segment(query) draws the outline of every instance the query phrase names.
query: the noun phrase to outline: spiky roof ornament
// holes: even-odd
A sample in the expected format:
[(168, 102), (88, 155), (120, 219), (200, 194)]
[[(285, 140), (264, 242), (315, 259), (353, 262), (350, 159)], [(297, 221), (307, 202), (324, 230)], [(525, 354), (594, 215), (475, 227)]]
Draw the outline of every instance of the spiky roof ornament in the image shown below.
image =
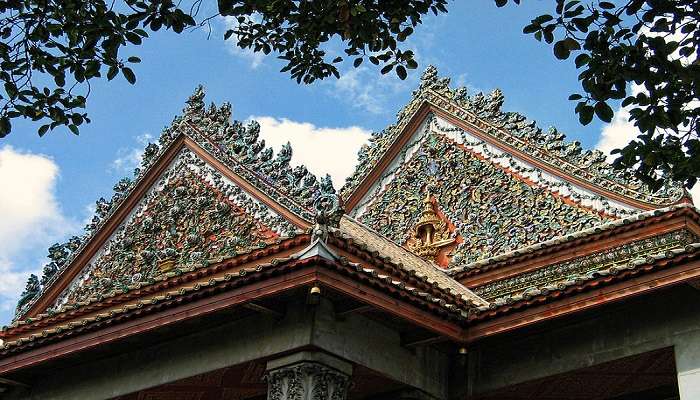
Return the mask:
[(626, 171), (614, 169), (606, 160), (605, 154), (598, 150), (584, 150), (578, 141), (566, 141), (566, 136), (555, 128), (545, 131), (538, 127), (535, 122), (516, 112), (505, 112), (501, 109), (504, 102), (503, 93), (497, 89), (486, 95), (479, 93), (470, 96), (464, 87), (451, 89), (449, 77), (439, 77), (437, 69), (430, 65), (422, 76), (418, 89), (414, 91), (410, 102), (398, 112), (396, 123), (371, 136), (370, 143), (360, 150), (358, 158), (359, 164), (352, 176), (348, 178), (340, 194), (347, 200), (384, 156), (389, 148), (404, 131), (420, 108), (427, 103), (469, 123), (501, 143), (528, 155), (552, 168), (601, 188), (653, 206), (665, 206), (679, 202), (685, 195), (682, 186), (669, 182), (658, 191), (654, 192), (645, 184)]

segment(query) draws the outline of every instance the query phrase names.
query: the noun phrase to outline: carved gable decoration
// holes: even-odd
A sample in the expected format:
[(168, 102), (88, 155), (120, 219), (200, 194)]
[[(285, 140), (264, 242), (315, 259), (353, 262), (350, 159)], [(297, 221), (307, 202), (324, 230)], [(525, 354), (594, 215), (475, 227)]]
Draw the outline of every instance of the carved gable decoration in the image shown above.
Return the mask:
[[(443, 267), (455, 267), (491, 257), (647, 210), (683, 201), (685, 193), (681, 186), (669, 183), (656, 193), (629, 174), (616, 170), (605, 162), (605, 155), (599, 151), (586, 151), (576, 142), (568, 142), (563, 134), (554, 128), (544, 131), (520, 114), (502, 111), (503, 95), (498, 89), (488, 95), (480, 94), (469, 96), (465, 88), (451, 89), (448, 78), (440, 78), (435, 67), (428, 67), (412, 99), (398, 114), (397, 123), (371, 137), (369, 144), (360, 149), (358, 166), (341, 191), (350, 215), (396, 242)], [(433, 244), (426, 245), (419, 232), (430, 211), (424, 207), (425, 192), (431, 194), (436, 209), (445, 217), (440, 220), (455, 228), (447, 232), (436, 218), (431, 229), (446, 235), (442, 247), (450, 249), (442, 260), (436, 255), (446, 251)]]
[[(48, 304), (53, 308), (68, 301), (83, 301), (92, 296), (100, 296), (130, 284), (148, 282), (159, 271), (166, 271), (188, 262), (206, 262), (212, 258), (225, 257), (262, 246), (294, 234), (314, 221), (319, 211), (333, 210), (327, 216), (336, 224), (341, 216), (338, 212), (339, 201), (329, 176), (319, 179), (302, 166), (291, 166), (292, 148), (288, 143), (276, 155), (259, 137), (260, 125), (253, 121), (247, 124), (231, 119), (231, 104), (205, 107), (203, 87), (199, 87), (189, 99), (182, 115), (175, 117), (171, 125), (164, 129), (157, 143), (149, 143), (143, 152), (141, 165), (135, 169), (133, 178), (123, 178), (115, 185), (112, 198), (97, 200), (94, 216), (81, 235), (72, 237), (66, 242), (51, 246), (48, 257), (50, 261), (44, 266), (41, 276), (31, 275), (17, 305), (15, 319), (44, 312)], [(172, 160), (172, 149), (184, 144), (185, 151), (170, 165), (160, 181), (125, 219), (123, 207), (128, 198), (131, 209), (133, 192), (142, 190), (146, 179), (154, 168), (165, 165), (165, 158)], [(117, 214), (125, 221), (107, 242), (93, 243), (98, 235)], [(81, 272), (68, 289), (64, 289), (66, 273), (73, 277), (76, 270)], [(94, 249), (95, 244), (102, 247), (98, 255), (85, 255), (86, 249)], [(227, 180), (218, 171), (237, 176), (236, 183)], [(255, 198), (264, 198), (267, 205), (273, 204), (279, 215)], [(202, 160), (186, 149), (197, 147)], [(83, 256), (92, 258), (87, 266)]]
[[(355, 210), (355, 218), (398, 243), (429, 259), (434, 259), (438, 249), (425, 248), (424, 244), (407, 236), (407, 232), (417, 233), (426, 220), (432, 218), (435, 232), (441, 231), (440, 236), (431, 240), (436, 243), (452, 240), (458, 242), (447, 255), (448, 261), (437, 264), (452, 267), (490, 257), (569, 233), (592, 227), (614, 218), (559, 194), (543, 184), (536, 184), (513, 170), (501, 166), (466, 146), (452, 140), (447, 134), (449, 130), (440, 130), (434, 117), (426, 125), (424, 134), (418, 135), (402, 154), (404, 158), (394, 167)], [(435, 206), (454, 227), (453, 233), (441, 226), (445, 222), (430, 214), (432, 203), (425, 203), (425, 192), (431, 193), (435, 201)]]
[(153, 283), (153, 278), (176, 268), (193, 264), (204, 264), (230, 257), (278, 242), (283, 238), (293, 236), (297, 228), (228, 180), (185, 147), (173, 163), (97, 253), (55, 303), (53, 308), (86, 300), (92, 297), (101, 297), (113, 291), (128, 290), (129, 285)]
[(659, 191), (654, 191), (630, 173), (615, 169), (606, 162), (605, 154), (598, 150), (585, 150), (576, 141), (567, 141), (565, 135), (554, 128), (542, 130), (533, 121), (518, 113), (501, 111), (504, 100), (503, 93), (497, 89), (487, 95), (480, 93), (469, 96), (465, 87), (451, 89), (449, 78), (439, 76), (436, 68), (430, 65), (424, 72), (418, 89), (414, 91), (411, 101), (398, 112), (396, 123), (373, 135), (369, 144), (363, 147), (358, 154), (358, 166), (343, 188), (342, 195), (345, 200), (350, 199), (368, 176), (380, 163), (392, 146), (404, 133), (423, 106), (428, 105), (464, 122), (468, 126), (480, 131), (492, 141), (536, 160), (557, 173), (585, 182), (596, 189), (619, 195), (631, 201), (649, 205), (649, 208), (676, 204), (686, 195), (681, 185), (668, 181)]

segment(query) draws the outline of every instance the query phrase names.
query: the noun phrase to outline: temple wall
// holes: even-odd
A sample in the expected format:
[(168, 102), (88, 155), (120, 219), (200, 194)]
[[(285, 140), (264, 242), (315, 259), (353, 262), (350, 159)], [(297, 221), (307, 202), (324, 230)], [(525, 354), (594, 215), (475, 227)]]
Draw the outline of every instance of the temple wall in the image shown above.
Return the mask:
[[(519, 383), (567, 372), (666, 347), (674, 347), (679, 377), (681, 400), (700, 399), (700, 291), (686, 285), (658, 294), (629, 301), (538, 327), (526, 332), (521, 331), (483, 341), (474, 347), (469, 354), (470, 390), (473, 395)], [(684, 389), (689, 393), (684, 396)]]

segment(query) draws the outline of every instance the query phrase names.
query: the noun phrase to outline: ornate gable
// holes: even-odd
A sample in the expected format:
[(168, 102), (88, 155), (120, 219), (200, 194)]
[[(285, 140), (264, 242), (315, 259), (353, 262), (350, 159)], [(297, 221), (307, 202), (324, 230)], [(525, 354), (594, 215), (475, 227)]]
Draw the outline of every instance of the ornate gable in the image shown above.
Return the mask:
[(135, 169), (133, 179), (125, 178), (119, 181), (110, 200), (99, 199), (96, 204), (96, 213), (82, 236), (74, 236), (66, 243), (56, 244), (49, 249), (50, 264), (45, 265), (42, 278), (31, 276), (18, 304), (15, 318), (53, 311), (67, 304), (76, 304), (136, 285), (147, 284), (166, 270), (197, 263), (202, 264), (259, 248), (297, 234), (309, 228), (319, 208), (338, 201), (329, 176), (318, 179), (303, 166), (291, 167), (292, 150), (288, 143), (276, 156), (259, 137), (259, 126), (255, 121), (247, 124), (231, 120), (231, 105), (204, 107), (204, 90), (200, 87), (188, 101), (185, 109), (161, 135), (158, 142), (149, 144), (144, 151), (141, 166)]
[(518, 114), (501, 112), (503, 97), (498, 90), (489, 95), (467, 96), (464, 89), (450, 90), (447, 78), (438, 78), (434, 68), (429, 66), (413, 99), (399, 114), (398, 123), (372, 138), (371, 143), (360, 151), (360, 163), (354, 175), (348, 179), (342, 193), (347, 202), (349, 214), (394, 241), (408, 248), (415, 248), (415, 230), (423, 213), (423, 200), (430, 195), (446, 221), (454, 226), (449, 235), (456, 245), (450, 246), (447, 256), (435, 260), (443, 267), (456, 267), (591, 227), (647, 209), (680, 201), (684, 193), (681, 187), (669, 186), (654, 194), (638, 181), (615, 170), (605, 163), (601, 152), (583, 151), (577, 142), (568, 143), (556, 129), (544, 132)]
[(554, 128), (545, 131), (521, 114), (501, 111), (504, 100), (502, 92), (497, 89), (487, 96), (481, 93), (469, 96), (465, 87), (453, 89), (449, 86), (450, 78), (440, 78), (435, 67), (429, 66), (422, 76), (419, 88), (414, 92), (411, 100), (397, 115), (397, 122), (371, 137), (369, 144), (360, 150), (358, 157), (358, 166), (341, 191), (343, 199), (349, 200), (348, 205), (355, 209), (356, 202), (352, 199), (364, 195), (358, 189), (386, 157), (401, 136), (405, 135), (417, 116), (427, 105), (432, 113), (437, 113), (460, 122), (472, 133), (477, 133), (480, 141), (492, 145), (514, 157), (537, 163), (538, 167), (578, 185), (583, 184), (599, 196), (620, 198), (623, 203), (635, 204), (637, 208), (651, 209), (678, 203), (685, 194), (682, 186), (668, 182), (666, 186), (655, 192), (628, 172), (615, 169), (605, 161), (605, 155), (597, 150), (584, 150), (578, 142), (567, 142), (565, 135)]
[(74, 304), (93, 297), (99, 298), (113, 291), (128, 290), (129, 285), (153, 283), (155, 277), (177, 268), (217, 261), (272, 244), (296, 234), (299, 229), (244, 191), (198, 157), (190, 149), (183, 149), (171, 166), (102, 247), (73, 282), (54, 303), (49, 312), (67, 304)]
[(585, 229), (612, 219), (609, 215), (575, 203), (568, 198), (553, 193), (545, 187), (539, 186), (511, 170), (501, 167), (466, 147), (452, 141), (438, 130), (427, 132), (410, 156), (387, 177), (384, 184), (358, 208), (355, 215), (358, 220), (398, 243), (407, 245), (410, 249), (413, 231), (420, 223), (424, 211), (423, 199), (430, 193), (447, 220), (456, 226), (451, 237), (458, 243), (449, 254), (450, 267), (472, 262), (567, 233)]

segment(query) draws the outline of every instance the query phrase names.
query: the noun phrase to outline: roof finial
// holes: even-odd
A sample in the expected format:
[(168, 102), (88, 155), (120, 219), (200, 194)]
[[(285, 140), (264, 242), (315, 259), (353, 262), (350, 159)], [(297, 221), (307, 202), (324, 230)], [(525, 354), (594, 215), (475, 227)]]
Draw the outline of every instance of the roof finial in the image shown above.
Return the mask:
[(330, 175), (327, 175), (319, 181), (320, 195), (313, 201), (314, 209), (316, 213), (315, 220), (315, 225), (312, 231), (312, 241), (316, 239), (324, 241), (327, 239), (328, 229), (332, 227), (338, 227), (343, 214), (343, 209), (341, 205), (341, 200), (334, 189)]
[(197, 87), (192, 95), (188, 99), (186, 102), (187, 106), (183, 110), (184, 115), (191, 115), (200, 114), (204, 113), (205, 109), (205, 105), (204, 101), (205, 95), (205, 88), (200, 83)]

